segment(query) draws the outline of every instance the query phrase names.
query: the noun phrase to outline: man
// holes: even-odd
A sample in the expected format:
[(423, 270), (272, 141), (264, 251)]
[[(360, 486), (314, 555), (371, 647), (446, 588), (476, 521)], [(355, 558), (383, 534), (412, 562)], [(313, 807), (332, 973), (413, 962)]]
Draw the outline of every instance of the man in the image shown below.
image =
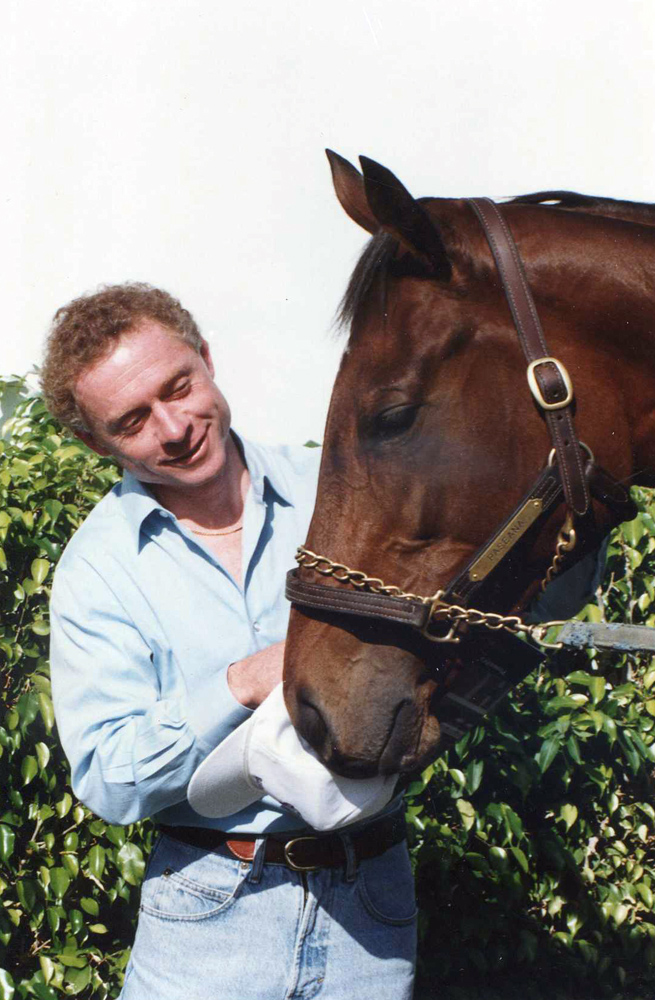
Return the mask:
[(381, 814), (317, 840), (298, 811), (267, 794), (221, 820), (201, 816), (186, 799), (193, 773), (238, 726), (251, 720), (281, 679), (288, 606), (284, 597), (284, 576), (307, 529), (315, 494), (317, 452), (306, 448), (266, 448), (243, 441), (230, 429), (230, 408), (214, 382), (210, 352), (190, 314), (167, 293), (144, 285), (113, 286), (71, 303), (56, 313), (41, 377), (49, 409), (97, 453), (115, 457), (124, 470), (123, 482), (101, 501), (67, 547), (56, 572), (52, 601), (52, 679), (57, 720), (77, 796), (99, 815), (117, 824), (152, 816), (163, 831), (148, 865), (137, 936), (121, 996), (126, 1000), (204, 1000), (212, 996), (235, 1000), (314, 996), (399, 1000), (411, 996), (415, 941), (415, 906), (399, 801), (394, 799)]

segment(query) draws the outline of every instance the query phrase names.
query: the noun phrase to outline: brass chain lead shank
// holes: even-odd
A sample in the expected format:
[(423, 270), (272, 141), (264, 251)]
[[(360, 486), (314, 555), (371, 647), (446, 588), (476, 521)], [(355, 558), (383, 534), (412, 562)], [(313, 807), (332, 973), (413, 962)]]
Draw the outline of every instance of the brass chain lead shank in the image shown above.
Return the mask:
[(559, 572), (563, 561), (566, 555), (575, 548), (577, 541), (577, 535), (573, 525), (573, 518), (572, 513), (568, 511), (563, 525), (558, 534), (555, 553), (552, 563), (540, 585), (541, 591), (544, 592), (548, 585)]
[[(381, 579), (367, 576), (364, 572), (352, 569), (344, 564), (335, 562), (301, 546), (297, 550), (295, 558), (299, 565), (314, 570), (322, 575), (332, 577), (340, 583), (353, 585), (358, 588), (368, 588), (372, 593), (412, 600), (431, 605), (429, 620), (423, 631), (427, 638), (433, 638), (437, 641), (460, 642), (454, 635), (455, 626), (465, 623), (470, 626), (481, 626), (498, 631), (503, 629), (515, 635), (522, 632), (528, 634), (533, 640), (546, 648), (561, 648), (561, 644), (546, 642), (542, 637), (550, 628), (563, 625), (564, 621), (557, 621), (529, 624), (516, 615), (503, 615), (460, 606), (443, 601), (443, 590), (438, 591), (430, 597), (405, 591), (394, 585), (385, 584)], [(446, 637), (431, 637), (427, 630), (432, 621), (447, 623), (452, 627)]]

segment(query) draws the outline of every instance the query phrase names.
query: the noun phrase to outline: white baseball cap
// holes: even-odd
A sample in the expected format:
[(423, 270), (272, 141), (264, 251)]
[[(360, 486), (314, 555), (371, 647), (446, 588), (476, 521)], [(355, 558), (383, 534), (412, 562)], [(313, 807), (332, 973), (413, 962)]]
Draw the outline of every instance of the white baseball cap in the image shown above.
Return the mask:
[(323, 765), (309, 745), (298, 736), (292, 724), (284, 700), (280, 683), (246, 721), (217, 746), (194, 772), (188, 788), (188, 802), (197, 813), (208, 818), (222, 818), (238, 812), (268, 794), (299, 816), (312, 828), (319, 831), (333, 830), (376, 814), (391, 800), (398, 775), (372, 777), (368, 779), (351, 779), (334, 774)]

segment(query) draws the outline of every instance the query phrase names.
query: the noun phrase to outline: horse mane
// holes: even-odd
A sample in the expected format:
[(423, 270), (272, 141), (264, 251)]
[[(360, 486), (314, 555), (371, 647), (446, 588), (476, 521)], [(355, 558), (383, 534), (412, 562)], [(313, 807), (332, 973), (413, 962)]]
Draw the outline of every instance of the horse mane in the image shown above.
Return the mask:
[[(379, 232), (369, 240), (359, 258), (350, 278), (347, 288), (337, 310), (336, 321), (338, 327), (347, 329), (364, 307), (371, 290), (378, 277), (385, 277), (391, 268), (398, 271), (398, 263), (395, 258), (399, 242), (386, 232)], [(502, 203), (508, 204), (541, 206), (546, 210), (575, 212), (655, 226), (655, 204), (584, 195), (576, 192), (558, 190), (538, 192), (517, 196)], [(419, 277), (424, 272), (419, 262), (415, 261), (415, 270), (411, 269), (411, 263), (405, 256), (404, 273), (414, 273)]]
[(576, 192), (561, 191), (544, 191), (518, 196), (508, 200), (505, 204), (541, 205), (546, 208), (560, 209), (644, 224), (655, 225), (655, 204), (584, 195)]

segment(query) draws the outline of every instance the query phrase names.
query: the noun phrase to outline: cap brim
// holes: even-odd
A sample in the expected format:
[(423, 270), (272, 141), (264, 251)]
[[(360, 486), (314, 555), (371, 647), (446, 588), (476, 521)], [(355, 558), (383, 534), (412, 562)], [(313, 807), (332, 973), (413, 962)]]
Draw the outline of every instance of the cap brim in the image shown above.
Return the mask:
[(245, 762), (248, 741), (251, 733), (251, 718), (243, 723), (219, 744), (199, 766), (194, 773), (188, 786), (187, 797), (192, 808), (200, 815), (207, 818), (222, 818), (239, 812), (264, 796), (265, 791), (254, 786), (247, 780)]

